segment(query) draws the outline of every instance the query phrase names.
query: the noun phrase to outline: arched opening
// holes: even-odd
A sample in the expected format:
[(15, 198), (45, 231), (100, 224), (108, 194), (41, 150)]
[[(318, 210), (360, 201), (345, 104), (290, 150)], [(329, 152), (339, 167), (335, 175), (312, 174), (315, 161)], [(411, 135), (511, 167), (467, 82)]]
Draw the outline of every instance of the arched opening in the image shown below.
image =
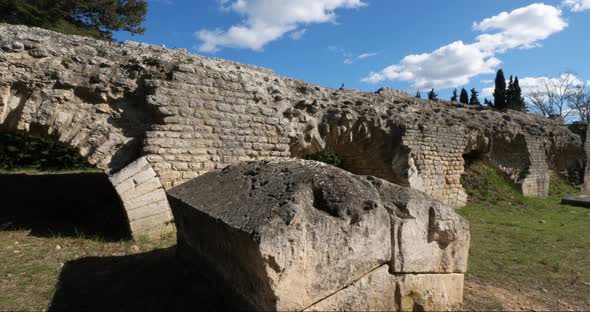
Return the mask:
[(479, 150), (469, 150), (471, 151), (467, 151), (461, 156), (463, 157), (465, 170), (469, 169), (472, 165), (480, 161), (485, 161), (486, 157), (485, 153)]
[(122, 240), (131, 238), (129, 224), (123, 205), (108, 176), (102, 171), (90, 165), (73, 150), (62, 145), (55, 140), (31, 136), (26, 134), (0, 132), (0, 188), (2, 192), (2, 206), (0, 210), (0, 230), (30, 230), (30, 235), (45, 237), (50, 236), (78, 236), (90, 237), (108, 241)]
[(403, 142), (404, 128), (395, 126), (388, 129), (375, 124), (374, 120), (357, 119), (343, 127), (338, 115), (332, 117), (335, 121), (329, 121), (322, 124), (320, 128), (309, 131), (301, 138), (293, 138), (291, 144), (291, 153), (293, 157), (315, 159), (309, 156), (326, 151), (333, 152), (340, 162), (339, 167), (355, 174), (375, 176), (396, 184), (410, 187), (409, 174), (411, 170), (409, 161), (410, 149)]

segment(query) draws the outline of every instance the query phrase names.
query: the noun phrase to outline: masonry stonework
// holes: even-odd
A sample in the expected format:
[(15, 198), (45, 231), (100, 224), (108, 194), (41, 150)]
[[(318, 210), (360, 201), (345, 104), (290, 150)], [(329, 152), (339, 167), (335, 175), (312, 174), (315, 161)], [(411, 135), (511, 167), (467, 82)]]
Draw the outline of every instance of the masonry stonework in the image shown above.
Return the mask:
[[(142, 196), (155, 190), (160, 195), (146, 196), (145, 207), (156, 207), (157, 212), (137, 215), (127, 195), (120, 195), (131, 221), (159, 215), (159, 221), (144, 221), (161, 229), (170, 224), (170, 215), (160, 214), (161, 188), (156, 186), (156, 179), (165, 191), (203, 173), (237, 162), (278, 158), (297, 158), (324, 148), (334, 149), (342, 158), (345, 169), (357, 174), (373, 175), (401, 185), (418, 189), (453, 207), (464, 206), (468, 200), (460, 180), (467, 161), (473, 158), (486, 159), (510, 176), (526, 196), (547, 196), (550, 170), (583, 177), (585, 156), (580, 137), (558, 122), (525, 113), (491, 111), (442, 101), (436, 102), (416, 99), (405, 93), (386, 88), (374, 93), (323, 88), (298, 80), (281, 77), (266, 69), (192, 54), (180, 49), (171, 49), (130, 42), (118, 44), (20, 26), (0, 25), (0, 130), (28, 132), (36, 135), (49, 136), (76, 149), (91, 163), (113, 176), (143, 157), (147, 163), (140, 172), (153, 172), (149, 186), (135, 185)], [(133, 234), (139, 234), (151, 230), (142, 227)], [(117, 188), (128, 187), (113, 182)]]

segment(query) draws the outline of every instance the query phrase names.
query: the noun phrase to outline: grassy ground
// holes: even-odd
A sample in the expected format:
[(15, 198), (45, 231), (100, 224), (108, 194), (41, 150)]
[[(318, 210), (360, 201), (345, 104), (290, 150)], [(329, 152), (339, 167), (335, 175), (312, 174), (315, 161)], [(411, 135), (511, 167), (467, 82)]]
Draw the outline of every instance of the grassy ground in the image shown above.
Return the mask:
[[(66, 294), (66, 288), (73, 289), (72, 284), (81, 285), (85, 283), (95, 282), (102, 277), (107, 280), (114, 278), (113, 273), (124, 268), (128, 270), (138, 270), (138, 268), (146, 268), (146, 263), (138, 263), (142, 253), (163, 249), (161, 263), (166, 263), (174, 254), (165, 249), (174, 245), (173, 239), (165, 239), (155, 242), (140, 241), (136, 242), (131, 241), (109, 242), (94, 238), (74, 237), (37, 237), (29, 235), (29, 230), (13, 230), (0, 232), (0, 258), (2, 262), (0, 269), (0, 311), (45, 310), (51, 306), (55, 309), (78, 307), (83, 300), (88, 300), (89, 296), (74, 296)], [(93, 290), (98, 292), (92, 296), (110, 300), (105, 294), (112, 294), (112, 286), (119, 288), (129, 276), (129, 271), (119, 277), (120, 281), (109, 284), (108, 282), (98, 283), (90, 288), (76, 290), (89, 293)], [(153, 270), (146, 270), (144, 274), (154, 274)], [(98, 286), (111, 286), (104, 289), (97, 288)], [(87, 303), (96, 303), (96, 300), (91, 300)], [(158, 279), (157, 275), (150, 278)], [(163, 271), (170, 270), (164, 267)]]
[[(556, 177), (552, 177), (549, 199), (523, 198), (499, 172), (483, 163), (476, 163), (468, 171), (463, 182), (470, 197), (469, 205), (457, 211), (470, 221), (472, 235), (466, 293), (466, 308), (477, 310), (500, 309), (504, 308), (517, 309), (590, 310), (590, 209), (573, 207), (559, 204), (564, 193), (576, 193), (580, 192)], [(512, 300), (517, 302), (501, 302)]]

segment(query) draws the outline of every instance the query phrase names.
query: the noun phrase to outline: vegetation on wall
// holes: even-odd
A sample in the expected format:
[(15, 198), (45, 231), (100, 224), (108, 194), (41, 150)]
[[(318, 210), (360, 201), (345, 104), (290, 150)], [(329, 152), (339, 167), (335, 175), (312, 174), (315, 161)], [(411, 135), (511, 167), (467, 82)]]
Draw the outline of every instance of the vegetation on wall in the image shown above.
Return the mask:
[(338, 167), (341, 167), (342, 161), (339, 155), (333, 150), (329, 148), (325, 149), (315, 153), (305, 154), (304, 157), (305, 160), (313, 160), (321, 162)]
[(77, 153), (75, 150), (63, 146), (56, 141), (20, 134), (0, 133), (0, 169), (10, 171), (27, 169), (31, 170), (50, 171), (72, 170), (89, 169), (90, 167)]
[(125, 31), (135, 34), (142, 34), (145, 30), (143, 25), (147, 10), (147, 2), (143, 0), (0, 0), (0, 22), (12, 24), (21, 24), (48, 29), (68, 34), (73, 34), (111, 40), (113, 31)]

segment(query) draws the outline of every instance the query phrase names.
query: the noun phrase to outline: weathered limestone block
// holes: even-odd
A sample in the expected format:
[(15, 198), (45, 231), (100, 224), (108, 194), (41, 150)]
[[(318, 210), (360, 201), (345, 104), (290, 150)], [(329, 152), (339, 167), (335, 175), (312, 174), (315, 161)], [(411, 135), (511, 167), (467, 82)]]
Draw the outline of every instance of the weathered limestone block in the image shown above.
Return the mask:
[(398, 310), (396, 306), (396, 284), (393, 276), (388, 271), (388, 266), (384, 265), (363, 277), (349, 286), (306, 309), (306, 311), (389, 311)]
[(461, 309), (463, 300), (463, 288), (464, 278), (463, 274), (421, 274), (391, 275), (388, 271), (387, 266), (383, 266), (368, 274), (348, 287), (306, 309), (306, 311), (456, 311)]
[[(417, 269), (411, 273), (428, 272), (444, 273), (464, 271), (469, 238), (467, 224), (449, 208), (408, 188), (398, 187), (378, 178), (355, 175), (335, 167), (312, 161), (294, 160), (276, 160), (238, 164), (205, 174), (170, 190), (168, 194), (178, 229), (178, 255), (184, 261), (223, 285), (250, 309), (263, 310), (343, 310), (394, 310), (397, 282), (395, 273), (410, 272), (406, 268)], [(416, 245), (426, 256), (410, 252)], [(397, 259), (392, 262), (392, 251), (398, 248)], [(400, 270), (393, 270), (396, 262), (401, 261)], [(411, 218), (419, 219), (412, 224)]]
[(464, 278), (463, 274), (409, 274), (396, 276), (396, 300), (398, 303), (397, 310), (402, 311), (456, 311), (461, 309), (463, 298), (463, 286)]
[(420, 192), (383, 181), (372, 177), (368, 177), (379, 193), (382, 202), (391, 215), (392, 237), (392, 253), (391, 267), (395, 273), (430, 273), (434, 272), (449, 273), (466, 271), (470, 237), (468, 224), (458, 215), (439, 202)]
[(145, 157), (141, 157), (117, 173), (111, 176), (110, 180), (119, 195), (127, 214), (132, 235), (137, 238), (143, 236), (151, 238), (158, 237), (173, 232), (174, 228), (173, 220), (171, 210), (167, 200), (166, 194), (158, 178)]
[(388, 262), (391, 256), (390, 225), (387, 211), (374, 200), (379, 196), (369, 182), (360, 177), (320, 163), (299, 161), (279, 161), (271, 163), (258, 162), (233, 165), (221, 171), (208, 173), (170, 190), (169, 195), (178, 228), (179, 254), (186, 248), (192, 249), (223, 279), (233, 286), (235, 291), (256, 309), (301, 310), (360, 278), (374, 269)]

